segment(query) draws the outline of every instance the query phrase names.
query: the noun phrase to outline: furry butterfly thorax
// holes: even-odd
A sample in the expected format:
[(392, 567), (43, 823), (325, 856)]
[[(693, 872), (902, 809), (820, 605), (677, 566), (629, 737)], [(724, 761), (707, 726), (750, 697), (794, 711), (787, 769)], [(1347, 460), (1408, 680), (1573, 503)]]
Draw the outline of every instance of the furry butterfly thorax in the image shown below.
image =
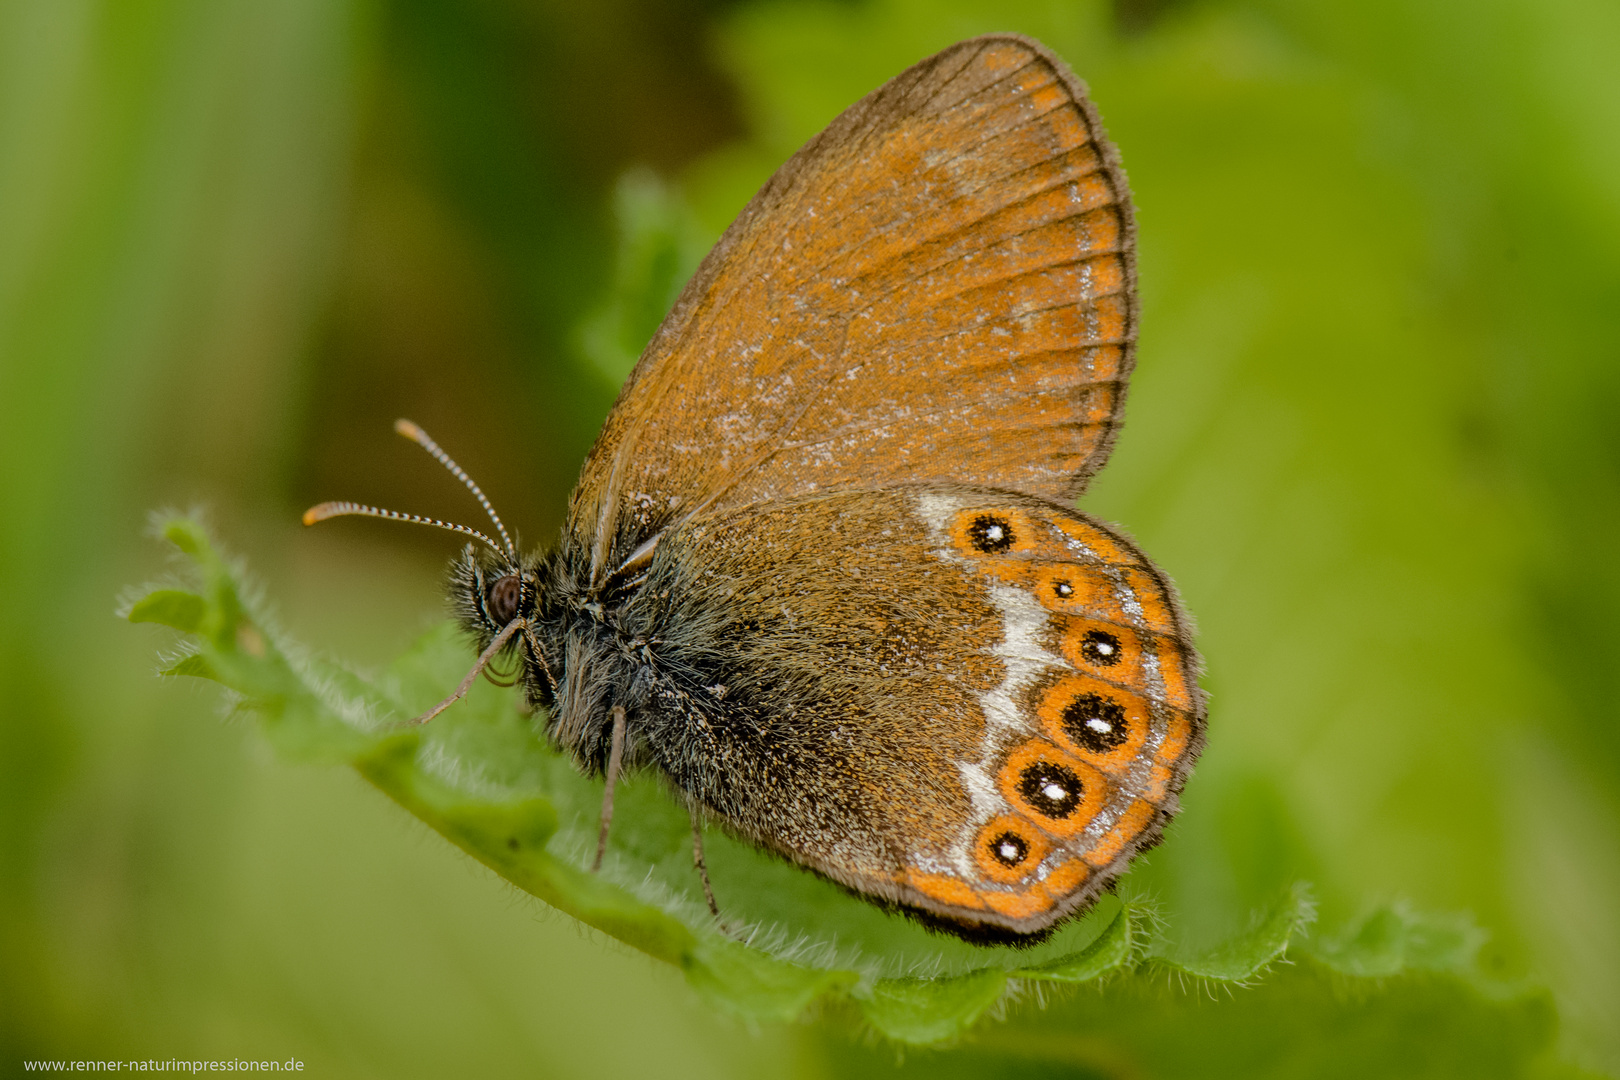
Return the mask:
[[(462, 479), (488, 512), (500, 538), (430, 520), (476, 539), (450, 565), (450, 600), (481, 655), (451, 705), (479, 672), (511, 664), (551, 740), (606, 783), (598, 861), (609, 831), (615, 778), (631, 767), (656, 771), (694, 814), (694, 858), (708, 892), (697, 819), (705, 818), (877, 902), (973, 940), (1033, 940), (1091, 904), (1164, 829), (1203, 742), (1204, 710), (1190, 628), (1167, 577), (1121, 532), (1071, 508), (1089, 478), (1107, 459), (1120, 423), (1136, 338), (1135, 229), (1125, 177), (1083, 88), (1058, 58), (1026, 37), (993, 35), (958, 44), (918, 64), (850, 108), (776, 172), (700, 266), (631, 375), (586, 462), (558, 542), (546, 553), (522, 556), (478, 487), (414, 424), (399, 426)], [(305, 520), (350, 513), (425, 520), (347, 503), (318, 506)]]

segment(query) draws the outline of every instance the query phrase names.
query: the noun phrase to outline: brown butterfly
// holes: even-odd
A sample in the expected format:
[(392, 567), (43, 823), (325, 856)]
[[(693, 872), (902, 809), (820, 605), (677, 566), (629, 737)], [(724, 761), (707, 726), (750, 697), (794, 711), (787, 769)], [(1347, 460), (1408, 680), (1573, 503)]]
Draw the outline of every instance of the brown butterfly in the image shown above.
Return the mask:
[[(1068, 507), (1107, 457), (1118, 429), (1136, 334), (1134, 222), (1125, 178), (1084, 89), (1060, 59), (1029, 38), (997, 34), (960, 43), (911, 68), (849, 109), (777, 171), (704, 260), (633, 371), (584, 467), (560, 542), (546, 553), (521, 556), (478, 487), (413, 424), (398, 425), (462, 478), (492, 516), (500, 542), (463, 526), (427, 522), (478, 537), (452, 565), (452, 602), (483, 653), (447, 708), (498, 653), (515, 650), (529, 701), (546, 712), (548, 733), (586, 771), (607, 776), (597, 860), (606, 841), (616, 778), (628, 766), (659, 770), (693, 813), (695, 861), (702, 872), (700, 815), (872, 899), (974, 940), (1028, 939), (1087, 906), (1161, 833), (1202, 745), (1205, 711), (1187, 622), (1166, 576), (1118, 532)], [(305, 522), (351, 513), (427, 521), (348, 502), (314, 507)]]

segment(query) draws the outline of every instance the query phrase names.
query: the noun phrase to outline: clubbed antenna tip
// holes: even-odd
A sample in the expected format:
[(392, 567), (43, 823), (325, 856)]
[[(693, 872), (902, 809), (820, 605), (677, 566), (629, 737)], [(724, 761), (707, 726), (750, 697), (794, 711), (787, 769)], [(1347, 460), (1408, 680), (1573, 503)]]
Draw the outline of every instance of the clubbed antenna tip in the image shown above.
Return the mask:
[(344, 504), (336, 502), (325, 502), (312, 507), (305, 511), (302, 517), (302, 525), (311, 526), (330, 517), (337, 516), (343, 513), (341, 508)]

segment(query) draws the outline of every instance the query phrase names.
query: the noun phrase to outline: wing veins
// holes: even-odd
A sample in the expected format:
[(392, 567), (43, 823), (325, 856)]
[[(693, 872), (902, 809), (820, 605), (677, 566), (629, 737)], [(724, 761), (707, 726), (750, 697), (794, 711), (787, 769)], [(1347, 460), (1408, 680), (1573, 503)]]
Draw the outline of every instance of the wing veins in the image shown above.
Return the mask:
[[(929, 238), (917, 247), (936, 243), (961, 235), (997, 215), (1018, 208), (1087, 176), (1107, 169), (1105, 163), (1099, 158), (1095, 167), (1072, 177), (1057, 179), (1012, 201), (999, 204), (974, 217)], [(837, 253), (808, 272), (807, 277), (814, 277), (824, 273), (840, 261), (852, 257), (866, 247), (911, 224), (911, 220), (902, 218), (871, 232), (859, 243)], [(1090, 144), (1081, 145), (990, 179), (952, 200), (953, 204), (966, 202), (1001, 181), (1032, 171)], [(1042, 225), (1055, 224), (1105, 207), (1118, 205), (1117, 191), (1114, 200), (1077, 212), (1069, 217), (1054, 219)], [(875, 268), (849, 280), (855, 281), (876, 272)], [(843, 220), (847, 214), (833, 220), (835, 225)], [(1002, 242), (1003, 237), (987, 247), (993, 247)], [(988, 248), (974, 248), (975, 253)], [(871, 204), (861, 204), (861, 208)]]
[[(1065, 106), (1075, 106), (1087, 133), (1086, 141), (1064, 149), (1017, 169), (988, 178), (974, 188), (959, 195), (953, 202), (959, 202), (983, 191), (1002, 180), (1032, 170), (1084, 147), (1096, 145), (1096, 135), (1077, 99), (1070, 95), (1063, 101), (1048, 108), (1035, 116), (1000, 130), (990, 137), (975, 143), (973, 147), (945, 160), (943, 166), (967, 157), (993, 139), (1007, 135), (1032, 125)], [(830, 223), (835, 226), (853, 214), (882, 200), (881, 196), (849, 207), (847, 211), (836, 218), (830, 219)], [(863, 240), (861, 244), (834, 255), (826, 262), (814, 268), (808, 276), (814, 276), (821, 273), (838, 260), (857, 250), (868, 241)], [(1035, 59), (977, 92), (981, 93), (997, 86), (1037, 63), (1046, 63), (1045, 58), (1037, 56)], [(900, 219), (871, 233), (869, 239), (876, 238), (905, 225), (907, 219)], [(936, 98), (941, 90), (971, 66), (971, 59), (943, 85), (935, 90), (932, 96)], [(1097, 167), (1077, 175), (1086, 176), (1098, 171), (1106, 171), (1107, 165), (1099, 153)], [(862, 135), (862, 146), (877, 129), (873, 127)], [(1021, 203), (1022, 199), (997, 208), (990, 213)], [(977, 59), (988, 46), (982, 46), (972, 59)], [(1051, 190), (1063, 182), (1059, 182), (1035, 194)], [(924, 115), (919, 111), (900, 115)], [(983, 220), (988, 214), (974, 220)], [(1054, 77), (1054, 82), (1062, 81)]]
[[(1076, 301), (1026, 310), (1007, 317), (1001, 317), (950, 330), (935, 337), (916, 340), (907, 343), (908, 347), (922, 347), (947, 341), (951, 338), (1043, 314), (1081, 307), (1088, 302)], [(1087, 339), (1083, 342), (1076, 342), (1074, 347), (1093, 347), (1127, 343), (1134, 339), (1129, 336), (1115, 339)], [(1129, 288), (1123, 287), (1117, 291), (1098, 294), (1092, 300), (1104, 299), (1127, 294)], [(1039, 351), (1048, 352), (1053, 350), (1044, 349)]]
[[(942, 406), (937, 408), (911, 413), (900, 419), (842, 428), (804, 441), (778, 444), (777, 451), (795, 450), (817, 446), (842, 438), (892, 426), (898, 422), (913, 422), (954, 412), (958, 407)], [(1121, 380), (1111, 379), (1088, 383), (1076, 383), (1069, 386), (1022, 391), (1015, 394), (980, 399), (973, 404), (996, 404), (1027, 399), (1045, 394), (1061, 393), (1079, 387), (1101, 387), (1121, 384)], [(1105, 427), (1115, 422), (1111, 418), (1101, 421), (1086, 421), (1080, 427)], [(1029, 425), (1030, 428), (1062, 426), (1050, 423)]]
[[(929, 91), (927, 97), (915, 108), (895, 110), (884, 113), (881, 118), (887, 123), (872, 123), (872, 109), (860, 117), (862, 130), (847, 157), (858, 159), (861, 155), (855, 152), (864, 150), (872, 140), (882, 132), (894, 131), (899, 121), (908, 117), (924, 115), (925, 106), (938, 98), (942, 91), (961, 77), (988, 48), (988, 44), (981, 43), (971, 56), (940, 84)], [(903, 103), (905, 98), (924, 82), (924, 77), (937, 71), (938, 67), (932, 67), (905, 86), (894, 91), (898, 103)], [(836, 227), (854, 213), (879, 201), (875, 198), (848, 208), (837, 217), (828, 220), (829, 227)], [(810, 188), (807, 184), (794, 195), (792, 206), (797, 211)], [(825, 269), (825, 264), (811, 271), (811, 277)], [(779, 240), (773, 249), (778, 252), (782, 246)], [(1010, 75), (990, 85), (997, 85)], [(840, 256), (834, 255), (831, 261), (835, 261)]]
[[(1074, 267), (1108, 256), (1122, 254), (1124, 248), (1112, 246), (1087, 255), (1044, 264), (1036, 268), (1009, 273), (969, 284), (953, 292), (946, 293), (930, 299), (929, 307), (936, 307), (980, 289), (987, 289), (1012, 283), (1024, 279), (1034, 279), (1051, 271)], [(900, 282), (894, 288), (858, 308), (851, 309), (846, 316), (852, 320), (888, 300), (895, 292), (902, 291), (906, 286), (913, 285), (934, 273), (937, 267)], [(1117, 295), (1120, 289), (1090, 294), (1093, 299)], [(893, 328), (917, 321), (917, 318), (904, 318), (888, 324)], [(1008, 237), (1008, 241), (1017, 239), (1035, 230), (1031, 229)], [(979, 251), (989, 251), (1005, 242), (1001, 242)]]
[(1067, 98), (1013, 124), (999, 130), (960, 152), (932, 165), (942, 168), (974, 155), (992, 141), (1017, 133), (1040, 122), (1055, 112), (1067, 107), (1075, 107), (1088, 136), (1084, 141), (1057, 152), (1062, 153), (1090, 144), (1095, 140), (1089, 125), (1084, 123), (1085, 117), (1074, 98)]
[[(940, 117), (952, 109), (961, 107), (971, 100), (994, 90), (1039, 64), (1045, 65), (1047, 70), (1053, 77), (1049, 83), (1043, 85), (1050, 85), (1061, 81), (1056, 72), (1039, 54), (1032, 54), (1032, 58), (1021, 65), (955, 102), (931, 113), (918, 110), (917, 116)], [(982, 46), (973, 59), (978, 58), (988, 46)]]

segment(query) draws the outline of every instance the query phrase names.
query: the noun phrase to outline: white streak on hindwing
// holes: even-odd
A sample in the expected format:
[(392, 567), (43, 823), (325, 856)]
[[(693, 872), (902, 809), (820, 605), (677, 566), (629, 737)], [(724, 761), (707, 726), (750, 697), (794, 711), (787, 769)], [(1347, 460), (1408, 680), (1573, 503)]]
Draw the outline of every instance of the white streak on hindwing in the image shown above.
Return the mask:
[[(1002, 639), (987, 651), (1004, 664), (1002, 682), (977, 695), (986, 723), (979, 759), (956, 763), (972, 804), (971, 822), (952, 846), (949, 869), (969, 881), (979, 877), (970, 848), (979, 827), (992, 817), (1010, 810), (994, 779), (994, 771), (1005, 747), (1039, 734), (1035, 721), (1020, 708), (1019, 698), (1049, 670), (1067, 668), (1066, 662), (1043, 647), (1040, 641), (1051, 615), (1028, 591), (984, 577), (988, 597), (1001, 616)], [(933, 555), (977, 578), (981, 569), (951, 547), (949, 520), (969, 503), (962, 497), (927, 492), (917, 497), (917, 514), (929, 530)], [(918, 859), (925, 864), (931, 861), (917, 852)], [(946, 868), (924, 866), (936, 872)]]

